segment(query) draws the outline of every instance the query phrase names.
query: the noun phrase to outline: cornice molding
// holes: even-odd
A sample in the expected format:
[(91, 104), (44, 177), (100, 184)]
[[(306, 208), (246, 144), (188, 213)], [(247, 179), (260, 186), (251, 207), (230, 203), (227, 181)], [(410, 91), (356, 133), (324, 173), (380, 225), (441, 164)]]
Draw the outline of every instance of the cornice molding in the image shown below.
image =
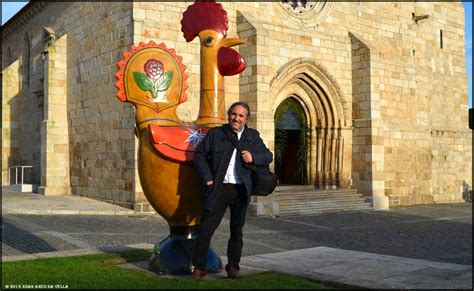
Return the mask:
[(29, 21), (43, 10), (44, 10), (49, 3), (47, 2), (31, 2), (24, 7), (24, 11), (23, 9), (9, 21), (2, 26), (2, 39), (6, 40), (5, 39), (9, 37), (21, 28), (27, 25)]

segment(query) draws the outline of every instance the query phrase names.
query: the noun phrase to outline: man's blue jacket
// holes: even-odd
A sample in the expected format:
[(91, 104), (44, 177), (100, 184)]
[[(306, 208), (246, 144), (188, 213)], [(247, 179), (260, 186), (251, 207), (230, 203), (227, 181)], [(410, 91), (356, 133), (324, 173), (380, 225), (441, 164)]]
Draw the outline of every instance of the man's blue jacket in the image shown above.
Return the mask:
[[(205, 183), (210, 180), (213, 180), (213, 185), (207, 186), (204, 192), (205, 208), (208, 210), (212, 209), (219, 190), (223, 182), (234, 148), (231, 142), (224, 133), (224, 126), (229, 131), (236, 135), (232, 130), (229, 124), (225, 124), (220, 127), (213, 128), (207, 134), (201, 143), (197, 146), (194, 158), (194, 164), (202, 181)], [(239, 141), (242, 149), (251, 152), (253, 159), (253, 165), (260, 165), (265, 166), (271, 163), (273, 159), (273, 155), (263, 142), (257, 130), (245, 126), (245, 128)], [(248, 198), (251, 196), (252, 187), (251, 170), (244, 166), (244, 163), (239, 152), (237, 152), (236, 161), (237, 173), (245, 185)]]

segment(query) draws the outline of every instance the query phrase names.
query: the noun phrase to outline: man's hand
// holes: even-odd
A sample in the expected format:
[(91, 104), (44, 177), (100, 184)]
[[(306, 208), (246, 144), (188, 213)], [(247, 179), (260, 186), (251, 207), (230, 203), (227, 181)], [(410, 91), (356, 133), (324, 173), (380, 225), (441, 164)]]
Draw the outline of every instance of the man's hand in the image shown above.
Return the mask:
[(210, 180), (206, 182), (206, 185), (209, 186), (213, 184), (213, 180)]
[(248, 151), (242, 151), (241, 154), (242, 158), (245, 163), (251, 163), (253, 162), (253, 158), (251, 153)]

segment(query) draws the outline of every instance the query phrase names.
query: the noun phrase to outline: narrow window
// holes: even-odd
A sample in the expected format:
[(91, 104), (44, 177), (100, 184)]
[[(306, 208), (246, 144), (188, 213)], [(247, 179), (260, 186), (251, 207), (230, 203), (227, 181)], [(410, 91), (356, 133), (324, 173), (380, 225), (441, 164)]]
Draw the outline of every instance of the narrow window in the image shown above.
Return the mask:
[(443, 30), (440, 30), (440, 48), (443, 49)]

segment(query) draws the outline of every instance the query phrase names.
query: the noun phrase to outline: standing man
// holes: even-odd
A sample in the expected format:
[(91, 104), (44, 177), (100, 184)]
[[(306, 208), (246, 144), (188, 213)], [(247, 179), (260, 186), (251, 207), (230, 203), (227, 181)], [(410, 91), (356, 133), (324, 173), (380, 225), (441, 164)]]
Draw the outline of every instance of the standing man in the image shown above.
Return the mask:
[[(211, 238), (221, 221), (228, 207), (230, 208), (230, 237), (227, 248), (228, 263), (226, 269), (229, 278), (240, 278), (239, 265), (243, 246), (242, 231), (245, 221), (245, 217), (251, 194), (252, 187), (251, 170), (245, 167), (244, 164), (267, 165), (273, 161), (272, 154), (262, 141), (257, 130), (249, 128), (246, 125), (250, 117), (250, 109), (247, 103), (241, 102), (236, 102), (228, 109), (228, 124), (211, 129), (196, 150), (194, 162), (200, 177), (206, 186), (204, 192), (204, 212), (202, 216), (193, 258), (194, 271), (193, 278), (200, 278), (205, 276), (206, 264)], [(243, 149), (241, 153), (237, 151), (227, 136), (232, 134), (237, 137)]]

